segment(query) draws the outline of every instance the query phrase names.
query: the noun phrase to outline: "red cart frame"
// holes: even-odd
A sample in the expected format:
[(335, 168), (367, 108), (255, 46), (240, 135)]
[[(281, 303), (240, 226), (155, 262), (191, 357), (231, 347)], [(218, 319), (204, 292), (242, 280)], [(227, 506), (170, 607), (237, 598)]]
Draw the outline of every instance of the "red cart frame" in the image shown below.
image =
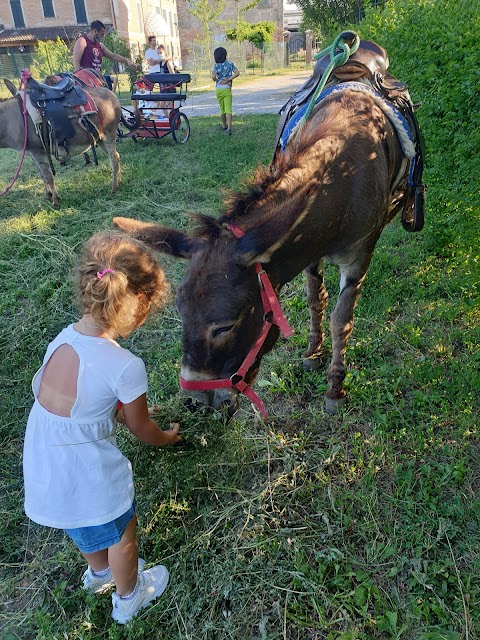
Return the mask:
[[(186, 115), (180, 110), (187, 97), (187, 86), (191, 79), (190, 74), (179, 73), (175, 74), (152, 73), (146, 75), (141, 79), (135, 82), (132, 88), (131, 100), (136, 102), (140, 118), (140, 126), (133, 131), (126, 133), (120, 133), (120, 138), (128, 137), (136, 141), (140, 139), (159, 139), (171, 133), (175, 143), (182, 144), (188, 141), (190, 134), (190, 124)], [(144, 116), (144, 112), (153, 108), (163, 112), (160, 117), (150, 118)], [(143, 106), (138, 107), (140, 101), (147, 103), (161, 102), (167, 105), (163, 107)], [(129, 108), (121, 107), (125, 119), (133, 120), (134, 116)], [(151, 92), (143, 95), (138, 90), (143, 85)]]

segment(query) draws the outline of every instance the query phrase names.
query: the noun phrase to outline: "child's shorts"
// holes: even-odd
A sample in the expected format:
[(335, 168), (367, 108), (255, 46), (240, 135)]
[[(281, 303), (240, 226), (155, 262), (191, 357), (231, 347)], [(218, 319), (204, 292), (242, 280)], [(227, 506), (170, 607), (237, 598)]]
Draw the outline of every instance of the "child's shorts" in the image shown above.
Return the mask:
[(220, 109), (220, 115), (228, 114), (232, 114), (232, 92), (230, 88), (224, 89), (216, 89), (216, 95)]
[(65, 531), (82, 553), (93, 553), (107, 548), (120, 541), (127, 526), (136, 514), (135, 505), (133, 503), (129, 510), (121, 516), (112, 521), (105, 524), (94, 526), (69, 529), (65, 529)]

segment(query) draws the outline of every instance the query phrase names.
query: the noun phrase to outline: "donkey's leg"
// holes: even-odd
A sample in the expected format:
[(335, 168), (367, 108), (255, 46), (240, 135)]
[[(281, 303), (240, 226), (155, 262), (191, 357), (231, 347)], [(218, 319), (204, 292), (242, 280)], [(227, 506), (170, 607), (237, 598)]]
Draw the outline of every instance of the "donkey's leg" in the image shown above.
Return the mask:
[(58, 208), (60, 201), (55, 185), (53, 176), (50, 164), (46, 155), (43, 153), (29, 152), (44, 182), (46, 194), (46, 199), (51, 202), (53, 207)]
[(121, 176), (119, 159), (119, 155), (116, 149), (116, 132), (113, 137), (109, 135), (108, 138), (104, 138), (98, 143), (101, 148), (107, 153), (109, 157), (112, 170), (112, 193), (115, 193), (119, 186), (121, 182)]
[(303, 364), (304, 368), (308, 370), (317, 370), (321, 364), (323, 344), (323, 336), (322, 325), (325, 311), (328, 299), (328, 293), (324, 281), (324, 265), (322, 259), (320, 261), (309, 266), (305, 271), (307, 282), (307, 299), (310, 315), (310, 323), (309, 340), (308, 348), (304, 355)]
[(371, 253), (366, 257), (348, 266), (340, 266), (340, 294), (334, 310), (331, 315), (330, 326), (332, 341), (332, 359), (328, 374), (329, 389), (327, 390), (325, 402), (325, 410), (331, 415), (335, 414), (340, 407), (344, 406), (346, 394), (343, 385), (345, 377), (345, 355), (347, 341), (353, 329), (354, 317), (354, 311), (371, 258)]

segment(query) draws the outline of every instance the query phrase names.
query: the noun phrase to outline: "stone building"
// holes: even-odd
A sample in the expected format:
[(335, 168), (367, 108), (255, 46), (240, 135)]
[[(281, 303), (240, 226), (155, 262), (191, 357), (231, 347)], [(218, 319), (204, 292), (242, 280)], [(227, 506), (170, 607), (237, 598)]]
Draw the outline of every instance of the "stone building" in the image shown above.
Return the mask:
[(119, 35), (128, 41), (133, 57), (143, 50), (148, 35), (156, 35), (159, 43), (163, 43), (174, 59), (180, 60), (180, 45), (176, 4), (175, 0), (0, 0), (0, 70), (10, 69), (9, 58), (15, 60), (15, 70), (29, 65), (37, 42), (44, 40), (51, 40), (59, 37), (69, 43), (74, 41), (81, 33), (85, 32), (92, 21), (99, 20), (109, 27), (117, 30)]
[[(216, 47), (226, 40), (225, 33), (236, 25), (239, 17), (247, 22), (252, 23), (263, 21), (275, 22), (277, 29), (275, 36), (276, 42), (282, 42), (284, 26), (283, 0), (261, 0), (254, 8), (247, 11), (242, 11), (242, 7), (247, 3), (239, 0), (226, 0), (226, 7), (210, 25), (213, 43)], [(189, 12), (188, 8), (196, 0), (177, 0), (177, 8), (181, 47), (181, 54), (184, 66), (188, 66), (194, 43), (201, 38), (202, 29), (199, 20)]]

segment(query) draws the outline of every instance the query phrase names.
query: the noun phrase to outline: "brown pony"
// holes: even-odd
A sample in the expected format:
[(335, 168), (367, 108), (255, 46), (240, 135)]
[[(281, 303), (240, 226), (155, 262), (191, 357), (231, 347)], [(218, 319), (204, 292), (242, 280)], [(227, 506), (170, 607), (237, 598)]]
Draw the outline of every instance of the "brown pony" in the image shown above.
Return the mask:
[[(228, 201), (225, 213), (217, 219), (199, 215), (199, 226), (194, 234), (125, 218), (114, 218), (115, 224), (159, 251), (190, 260), (185, 278), (178, 290), (176, 302), (183, 323), (183, 355), (181, 375), (185, 383), (232, 379), (232, 386), (196, 391), (192, 395), (203, 403), (216, 408), (226, 402), (231, 413), (237, 408), (239, 387), (234, 386), (236, 376), (252, 346), (263, 331), (264, 313), (256, 266), (261, 263), (277, 293), (303, 269), (307, 278), (307, 297), (311, 317), (308, 348), (304, 356), (304, 366), (315, 370), (321, 362), (323, 337), (321, 327), (328, 296), (323, 279), (324, 260), (338, 265), (340, 270), (340, 291), (337, 304), (331, 315), (332, 358), (328, 374), (329, 387), (326, 396), (326, 410), (333, 414), (345, 401), (344, 383), (346, 343), (352, 331), (354, 309), (378, 239), (384, 227), (392, 218), (392, 189), (401, 168), (403, 155), (396, 133), (383, 111), (369, 94), (347, 89), (329, 96), (313, 110), (311, 116), (276, 157), (270, 168), (257, 171), (247, 193), (234, 195)], [(272, 348), (279, 334), (278, 327), (272, 324), (265, 341), (244, 376), (244, 382), (251, 384), (256, 377), (262, 356)]]
[[(119, 160), (119, 155), (116, 149), (116, 140), (118, 127), (121, 117), (121, 108), (117, 97), (108, 88), (88, 88), (88, 90), (98, 109), (98, 114), (90, 116), (100, 133), (99, 146), (109, 157), (113, 175), (112, 186), (112, 193), (118, 189), (121, 179)], [(15, 86), (9, 80), (4, 81), (14, 97), (0, 101), (0, 148), (10, 148), (22, 153), (24, 141), (24, 124), (22, 95), (18, 94)], [(54, 207), (58, 207), (60, 200), (57, 192), (49, 159), (30, 117), (28, 117), (27, 147), (26, 151), (32, 158), (44, 182), (47, 200), (51, 202)], [(91, 138), (78, 122), (78, 117), (74, 117), (71, 121), (75, 131), (74, 137), (69, 140), (69, 151), (72, 156), (80, 155), (89, 149), (91, 145)]]

